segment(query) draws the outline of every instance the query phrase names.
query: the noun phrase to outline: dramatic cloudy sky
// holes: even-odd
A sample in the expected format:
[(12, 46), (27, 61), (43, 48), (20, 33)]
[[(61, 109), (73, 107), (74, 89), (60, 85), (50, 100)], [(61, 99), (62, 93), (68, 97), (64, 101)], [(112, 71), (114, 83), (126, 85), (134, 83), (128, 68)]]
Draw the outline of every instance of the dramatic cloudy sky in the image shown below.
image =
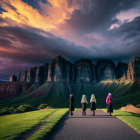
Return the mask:
[(38, 66), (42, 65), (47, 62), (50, 63), (51, 59), (55, 58), (58, 55), (60, 55), (74, 64), (78, 60), (84, 58), (92, 60), (92, 62), (96, 64), (96, 61), (102, 59), (108, 59), (112, 60), (117, 64), (118, 60), (129, 64), (129, 61), (133, 59), (134, 55), (140, 56), (140, 0), (0, 0), (0, 79), (8, 80), (10, 75), (12, 73), (17, 75), (19, 70), (23, 71), (28, 69), (32, 66)]

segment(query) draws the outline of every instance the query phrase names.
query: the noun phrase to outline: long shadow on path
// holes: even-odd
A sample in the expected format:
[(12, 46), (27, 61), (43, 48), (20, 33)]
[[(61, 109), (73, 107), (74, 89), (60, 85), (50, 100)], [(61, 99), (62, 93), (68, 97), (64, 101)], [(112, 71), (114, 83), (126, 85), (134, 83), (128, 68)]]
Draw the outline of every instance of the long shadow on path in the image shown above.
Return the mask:
[(86, 112), (87, 115), (85, 116), (80, 115), (82, 114), (81, 110), (77, 110), (79, 111), (74, 112), (73, 116), (70, 116), (66, 115), (63, 119), (58, 125), (46, 138), (46, 140), (92, 140), (90, 139), (99, 140), (140, 140), (140, 134), (139, 134), (134, 130), (126, 124), (114, 116), (110, 116), (106, 113), (100, 110), (96, 110), (95, 115), (96, 116), (92, 116), (92, 112), (88, 110)]

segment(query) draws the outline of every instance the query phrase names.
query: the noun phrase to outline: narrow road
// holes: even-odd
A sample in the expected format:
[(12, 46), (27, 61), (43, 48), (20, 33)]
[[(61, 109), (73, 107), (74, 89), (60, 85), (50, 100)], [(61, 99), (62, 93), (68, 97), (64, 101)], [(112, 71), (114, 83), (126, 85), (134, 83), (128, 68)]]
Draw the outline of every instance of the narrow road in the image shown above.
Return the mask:
[(95, 116), (92, 116), (92, 112), (89, 110), (86, 111), (86, 116), (82, 116), (82, 114), (81, 110), (79, 110), (75, 112), (74, 111), (73, 116), (65, 116), (61, 122), (59, 124), (46, 138), (46, 140), (93, 140), (91, 139), (96, 140), (140, 140), (140, 134), (139, 134), (134, 130), (126, 124), (117, 118), (113, 116), (110, 116), (106, 113), (100, 110), (96, 110), (95, 112)]

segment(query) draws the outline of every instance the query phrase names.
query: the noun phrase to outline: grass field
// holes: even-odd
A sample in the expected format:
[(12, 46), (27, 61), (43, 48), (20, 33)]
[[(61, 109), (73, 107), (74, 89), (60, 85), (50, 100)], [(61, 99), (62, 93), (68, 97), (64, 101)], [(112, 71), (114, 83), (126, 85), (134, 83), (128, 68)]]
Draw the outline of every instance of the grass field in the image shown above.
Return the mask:
[[(75, 100), (74, 106), (78, 108), (81, 108), (81, 99), (83, 94), (86, 94), (88, 102), (90, 100), (91, 94), (95, 94), (97, 101), (96, 107), (101, 108), (105, 108), (106, 106), (105, 100), (108, 93), (112, 93), (113, 101), (113, 106), (115, 109), (119, 109), (120, 107), (125, 106), (130, 103), (135, 106), (135, 105), (140, 104), (140, 82), (129, 82), (107, 81), (103, 81), (97, 84), (93, 83), (44, 83), (42, 86), (38, 86), (36, 83), (31, 86), (28, 90), (23, 92), (18, 96), (14, 98), (10, 99), (2, 100), (0, 102), (0, 108), (7, 107), (15, 107), (15, 108), (23, 104), (29, 104), (33, 106), (35, 108), (39, 106), (39, 105), (43, 103), (55, 108), (68, 108), (69, 106), (69, 96), (70, 94), (74, 94)], [(31, 91), (32, 87), (35, 90)]]
[(0, 117), (0, 140), (12, 140), (16, 138), (18, 139), (19, 138), (25, 133), (29, 130), (40, 124), (44, 123), (44, 124), (36, 133), (32, 135), (29, 139), (36, 139), (44, 137), (47, 133), (51, 131), (58, 122), (68, 110), (69, 109), (48, 109), (50, 110), (34, 111), (24, 113), (16, 114), (15, 114), (3, 116)]
[[(8, 115), (0, 117), (0, 140), (11, 140), (20, 138), (23, 135), (29, 130), (33, 129), (37, 126), (43, 124), (39, 130), (28, 137), (29, 140), (42, 139), (53, 129), (58, 122), (68, 110), (69, 104), (69, 95), (74, 93), (75, 100), (74, 104), (75, 110), (81, 109), (81, 99), (83, 94), (86, 94), (88, 102), (90, 100), (91, 94), (95, 94), (97, 102), (96, 107), (99, 108), (106, 108), (106, 103), (105, 104), (106, 97), (108, 93), (112, 93), (113, 101), (113, 108), (118, 109), (123, 106), (125, 106), (130, 103), (135, 106), (140, 104), (140, 82), (131, 82), (103, 81), (97, 84), (93, 83), (45, 83), (41, 86), (35, 83), (28, 90), (24, 91), (18, 96), (10, 99), (0, 100), (0, 109), (7, 107), (12, 107), (16, 108), (21, 105), (26, 104), (33, 106), (34, 110), (41, 104), (46, 104), (54, 109), (45, 110), (41, 111), (34, 111), (23, 113)], [(140, 115), (134, 114), (135, 113), (126, 112), (118, 110), (114, 110), (113, 115), (117, 117), (126, 123), (138, 132), (140, 133)], [(87, 104), (87, 108), (91, 107)], [(103, 109), (106, 113), (106, 109)]]
[[(140, 133), (140, 114), (137, 114), (129, 112), (118, 110), (113, 110), (113, 111), (112, 115), (115, 116), (124, 122), (128, 124), (128, 125), (139, 133)], [(105, 109), (101, 109), (105, 112), (108, 110)]]
[(56, 125), (61, 118), (65, 115), (68, 110), (69, 109), (60, 109), (55, 112), (49, 117), (44, 120), (44, 122), (47, 122), (47, 124), (43, 126), (40, 130), (32, 135), (30, 135), (32, 136), (28, 138), (28, 140), (32, 140), (43, 139), (51, 130), (52, 132), (53, 127), (54, 129)]
[[(56, 125), (64, 115), (68, 112), (68, 108), (62, 108), (58, 109), (54, 109), (34, 111), (23, 113), (9, 115), (3, 116), (0, 117), (0, 140), (12, 140), (19, 139), (27, 134), (29, 135), (28, 136), (27, 139), (29, 140), (33, 140), (42, 139), (47, 136), (48, 133), (54, 129)], [(139, 133), (140, 133), (140, 115), (128, 112), (117, 110), (112, 110), (115, 111), (111, 114), (117, 117), (121, 120), (126, 123), (135, 130)], [(28, 134), (29, 130), (36, 129), (37, 126), (40, 126), (39, 129), (32, 134), (32, 133)], [(77, 110), (80, 110), (80, 108), (75, 108), (75, 112)], [(106, 109), (100, 109), (102, 110), (106, 113)]]

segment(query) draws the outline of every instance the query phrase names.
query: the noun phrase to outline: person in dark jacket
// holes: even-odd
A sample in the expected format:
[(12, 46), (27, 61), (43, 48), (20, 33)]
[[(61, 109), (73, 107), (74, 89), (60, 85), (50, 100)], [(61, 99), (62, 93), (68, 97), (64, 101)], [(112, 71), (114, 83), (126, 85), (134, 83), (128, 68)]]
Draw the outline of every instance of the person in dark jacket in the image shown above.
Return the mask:
[(96, 107), (95, 103), (97, 103), (96, 100), (94, 93), (93, 95), (92, 93), (90, 101), (91, 105), (91, 112), (93, 109), (93, 117), (95, 114)]
[(111, 114), (113, 111), (112, 103), (113, 99), (112, 101), (112, 97), (111, 93), (108, 93), (108, 95), (106, 99), (107, 109), (107, 113), (110, 113), (110, 117), (111, 115)]
[(82, 115), (86, 115), (86, 111), (85, 113), (86, 108), (86, 104), (88, 104), (86, 97), (86, 95), (82, 95), (81, 104), (82, 102)]
[(75, 95), (71, 94), (69, 100), (69, 108), (70, 114), (68, 115), (73, 115), (72, 111), (74, 111), (74, 104), (73, 106), (74, 100), (74, 96)]

